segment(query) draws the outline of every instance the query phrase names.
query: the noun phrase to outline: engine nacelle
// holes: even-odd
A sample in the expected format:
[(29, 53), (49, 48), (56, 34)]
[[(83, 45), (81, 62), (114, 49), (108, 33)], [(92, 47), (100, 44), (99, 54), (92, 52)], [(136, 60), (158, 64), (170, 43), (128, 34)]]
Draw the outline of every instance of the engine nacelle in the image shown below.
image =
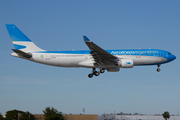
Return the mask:
[(132, 68), (134, 65), (134, 61), (131, 59), (121, 59), (120, 61), (122, 69), (123, 68)]
[(121, 69), (118, 67), (110, 67), (112, 68), (107, 68), (107, 71), (110, 72), (117, 72)]

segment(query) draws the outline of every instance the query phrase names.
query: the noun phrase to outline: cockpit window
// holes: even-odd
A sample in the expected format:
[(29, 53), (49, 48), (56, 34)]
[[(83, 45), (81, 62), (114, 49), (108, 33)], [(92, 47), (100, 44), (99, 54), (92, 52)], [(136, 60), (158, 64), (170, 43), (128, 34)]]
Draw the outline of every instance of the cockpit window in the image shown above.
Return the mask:
[(171, 53), (168, 53), (168, 55), (171, 55)]

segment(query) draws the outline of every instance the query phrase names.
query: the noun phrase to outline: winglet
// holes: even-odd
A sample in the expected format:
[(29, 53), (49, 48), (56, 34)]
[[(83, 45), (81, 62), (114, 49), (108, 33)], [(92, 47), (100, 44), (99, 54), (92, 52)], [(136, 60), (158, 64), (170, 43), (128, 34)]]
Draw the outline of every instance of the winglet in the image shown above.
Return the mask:
[(85, 42), (90, 41), (86, 36), (83, 36)]

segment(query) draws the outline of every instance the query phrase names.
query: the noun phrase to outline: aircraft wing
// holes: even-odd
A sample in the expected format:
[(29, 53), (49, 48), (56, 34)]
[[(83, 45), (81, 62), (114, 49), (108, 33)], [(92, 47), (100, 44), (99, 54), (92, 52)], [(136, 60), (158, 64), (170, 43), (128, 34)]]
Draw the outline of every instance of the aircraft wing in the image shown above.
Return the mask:
[(118, 58), (115, 56), (109, 53), (97, 45), (91, 41), (85, 36), (83, 36), (85, 42), (89, 48), (91, 50), (92, 50), (90, 53), (93, 57), (97, 64), (98, 63), (105, 63), (105, 61), (108, 61), (113, 62), (118, 61)]

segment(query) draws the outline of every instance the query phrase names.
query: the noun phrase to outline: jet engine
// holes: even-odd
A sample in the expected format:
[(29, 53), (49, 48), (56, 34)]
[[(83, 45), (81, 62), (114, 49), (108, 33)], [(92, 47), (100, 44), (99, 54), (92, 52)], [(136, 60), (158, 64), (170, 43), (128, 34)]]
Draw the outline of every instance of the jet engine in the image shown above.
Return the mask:
[(114, 63), (116, 66), (123, 68), (132, 68), (134, 65), (134, 61), (131, 59), (121, 59), (121, 60)]
[(131, 59), (122, 59), (120, 60), (121, 66), (121, 68), (132, 68), (134, 65), (134, 61)]

